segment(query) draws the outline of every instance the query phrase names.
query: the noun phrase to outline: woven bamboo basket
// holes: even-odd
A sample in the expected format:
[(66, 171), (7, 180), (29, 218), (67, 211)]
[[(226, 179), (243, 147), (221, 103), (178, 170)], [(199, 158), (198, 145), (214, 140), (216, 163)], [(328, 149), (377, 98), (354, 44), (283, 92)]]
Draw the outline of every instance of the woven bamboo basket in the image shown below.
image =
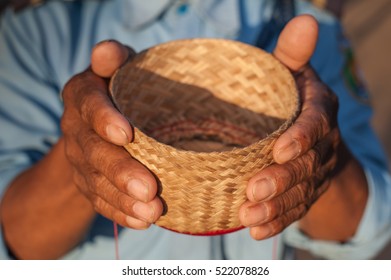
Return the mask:
[(155, 46), (138, 54), (115, 73), (110, 84), (112, 98), (119, 111), (126, 116), (134, 128), (134, 140), (125, 147), (130, 154), (153, 172), (158, 180), (160, 196), (165, 206), (165, 212), (155, 224), (178, 232), (198, 235), (227, 233), (242, 228), (238, 216), (239, 208), (246, 200), (246, 188), (248, 180), (265, 167), (273, 163), (272, 149), (277, 137), (289, 127), (297, 115), (299, 108), (299, 100), (295, 82), (289, 71), (271, 55), (257, 48), (234, 41), (219, 39), (190, 39), (174, 41)]

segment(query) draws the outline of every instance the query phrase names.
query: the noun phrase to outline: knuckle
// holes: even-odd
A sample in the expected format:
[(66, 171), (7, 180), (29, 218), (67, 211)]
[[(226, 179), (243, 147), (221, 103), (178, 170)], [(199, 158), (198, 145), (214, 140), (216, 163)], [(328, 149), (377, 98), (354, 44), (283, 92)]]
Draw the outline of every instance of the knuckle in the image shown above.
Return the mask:
[(63, 101), (64, 104), (67, 104), (73, 97), (73, 89), (71, 83), (71, 81), (68, 81), (64, 86), (64, 87), (61, 93), (61, 97)]
[(295, 129), (293, 132), (292, 138), (297, 140), (304, 148), (308, 147), (312, 146), (311, 145), (314, 141), (314, 137), (312, 131), (308, 128), (310, 128), (314, 125), (311, 124), (313, 120), (307, 121), (308, 120), (302, 118), (297, 120), (294, 125)]
[(270, 224), (271, 227), (274, 234), (277, 234), (281, 232), (287, 227), (294, 222), (298, 220), (303, 217), (306, 213), (307, 212), (307, 208), (304, 204), (300, 204), (300, 205), (290, 211), (286, 213), (278, 219), (277, 219)]
[(316, 199), (321, 195), (329, 188), (331, 184), (331, 180), (330, 178), (326, 178), (324, 181), (317, 190)]
[(319, 131), (318, 130), (318, 135), (321, 136), (326, 135), (331, 129), (331, 123), (332, 117), (330, 116), (330, 112), (327, 112), (324, 107), (323, 110), (319, 110), (318, 113), (317, 117), (317, 121), (319, 124), (319, 126), (317, 126)]
[(312, 174), (314, 171), (318, 169), (321, 163), (322, 155), (321, 150), (317, 147), (316, 146), (308, 152), (304, 158), (303, 156), (303, 165), (307, 168), (308, 172), (305, 173), (309, 174)]
[(305, 177), (307, 169), (306, 162), (304, 159), (304, 156), (302, 156), (292, 161), (287, 163), (284, 168), (280, 171), (278, 176), (279, 180), (279, 185), (282, 186), (283, 191), (286, 191), (298, 183)]
[(121, 196), (117, 198), (119, 207), (120, 210), (126, 214), (133, 215), (134, 215), (133, 210), (133, 205), (135, 204), (135, 200), (132, 199), (124, 195), (121, 195)]
[(86, 198), (90, 199), (90, 194), (87, 190), (86, 184), (85, 180), (82, 180), (80, 175), (76, 174), (74, 171), (72, 179), (74, 184), (75, 184), (77, 188)]
[(310, 147), (330, 131), (330, 117), (326, 111), (326, 109), (321, 106), (315, 106), (312, 108), (308, 109), (308, 117), (305, 122), (301, 125), (303, 126), (301, 137), (305, 139), (305, 135), (307, 135), (308, 143)]
[(152, 203), (153, 206), (155, 210), (155, 216), (156, 214), (155, 218), (156, 220), (162, 215), (164, 210), (164, 206), (162, 200), (160, 198), (156, 197)]
[(314, 188), (311, 187), (309, 182), (308, 181), (304, 181), (296, 186), (294, 189), (295, 194), (294, 194), (297, 198), (297, 202), (295, 206), (296, 206), (303, 203), (304, 202), (305, 203), (308, 201), (312, 200), (313, 195), (314, 191)]
[(111, 161), (109, 166), (110, 172), (108, 173), (112, 179), (121, 190), (125, 190), (127, 186), (127, 182), (129, 177), (129, 165), (127, 160), (125, 159), (119, 159)]
[(109, 195), (108, 193), (109, 198), (108, 199), (115, 208), (120, 209), (122, 210), (123, 202), (123, 201), (119, 192), (113, 189)]
[(106, 204), (107, 204), (103, 199), (96, 195), (92, 195), (91, 197), (90, 195), (90, 200), (92, 204), (95, 211), (103, 215), (105, 215), (106, 214), (104, 209), (106, 208)]
[(326, 169), (327, 174), (333, 175), (332, 172), (336, 172), (339, 171), (335, 169), (337, 169), (338, 157), (335, 153), (331, 156), (331, 157), (329, 161), (326, 166), (327, 171)]
[(66, 158), (72, 166), (77, 168), (82, 161), (83, 163), (83, 158), (82, 158), (78, 147), (70, 140), (69, 140), (65, 142), (64, 152)]
[(272, 228), (274, 229), (274, 233), (276, 234), (281, 232), (289, 225), (294, 221), (292, 213), (288, 213), (282, 217), (277, 221), (273, 223)]
[(114, 209), (118, 209), (125, 213), (132, 214), (133, 205), (135, 201), (120, 191), (113, 185), (103, 176), (99, 174), (92, 172), (90, 177), (93, 182), (92, 182), (91, 186), (93, 186), (90, 191), (98, 197), (102, 198), (105, 202), (110, 204)]
[(86, 186), (86, 182), (82, 175), (75, 171), (73, 173), (72, 179), (75, 184), (79, 189), (83, 191), (83, 193), (87, 193), (85, 191)]
[(93, 125), (95, 123), (100, 126), (101, 126), (110, 115), (112, 113), (110, 109), (110, 104), (107, 99), (102, 93), (101, 91), (97, 90), (92, 90), (87, 93), (85, 93), (81, 99), (80, 104), (80, 113), (83, 120), (84, 121)]
[(109, 181), (122, 191), (125, 192), (127, 186), (128, 180), (131, 175), (130, 172), (132, 172), (132, 166), (128, 158), (122, 157), (117, 154), (112, 154), (112, 156), (108, 156), (107, 152), (108, 150), (108, 144), (101, 139), (98, 135), (94, 134), (95, 135), (89, 135), (85, 140), (87, 144), (83, 146), (83, 152), (85, 161), (105, 175)]
[(298, 184), (318, 171), (322, 165), (323, 155), (322, 151), (319, 147), (315, 146), (302, 156), (298, 158), (294, 161), (289, 163), (289, 170), (291, 178), (292, 178), (291, 185)]
[(107, 159), (107, 154), (105, 153), (105, 149), (103, 149), (103, 144), (101, 139), (94, 134), (92, 133), (87, 133), (80, 138), (81, 143), (80, 144), (82, 148), (85, 158), (87, 162), (94, 163), (93, 165), (95, 166), (99, 166), (106, 157)]
[(284, 191), (285, 190), (286, 178), (290, 177), (290, 172), (288, 172), (286, 168), (285, 168), (281, 165), (279, 165), (275, 164), (265, 168), (262, 172), (261, 176), (260, 176), (255, 180), (258, 181), (266, 181), (270, 186), (274, 186), (276, 189), (276, 194), (278, 194)]
[(296, 213), (294, 212), (293, 211), (292, 215), (288, 221), (289, 223), (288, 225), (295, 221), (300, 219), (305, 216), (308, 211), (311, 208), (306, 204), (300, 204), (297, 208)]
[(75, 94), (75, 89), (78, 89), (83, 79), (82, 77), (83, 73), (79, 73), (74, 76), (65, 84), (62, 92), (61, 95), (63, 99), (64, 103), (66, 103), (74, 98)]
[(269, 220), (272, 220), (282, 218), (292, 211), (296, 207), (309, 199), (306, 199), (309, 194), (304, 184), (298, 184), (287, 191), (272, 201), (268, 207), (270, 215)]
[(69, 162), (70, 163), (74, 166), (76, 166), (78, 163), (80, 159), (80, 158), (75, 151), (75, 149), (71, 148), (70, 145), (66, 145), (64, 152), (66, 157)]
[(271, 221), (275, 219), (279, 216), (284, 213), (284, 206), (282, 201), (281, 200), (281, 196), (275, 199), (265, 202), (264, 205), (265, 210), (266, 214), (266, 221)]
[(110, 218), (114, 221), (115, 221), (119, 224), (124, 227), (129, 227), (128, 222), (127, 224), (125, 216), (122, 212), (113, 210)]
[(69, 132), (70, 125), (69, 121), (66, 117), (64, 113), (62, 117), (61, 116), (60, 124), (61, 132), (62, 130), (63, 134), (67, 134), (68, 130)]
[(280, 218), (273, 221), (268, 224), (269, 230), (270, 231), (269, 236), (272, 236), (280, 233), (285, 228), (283, 219), (281, 218)]
[(90, 197), (94, 199), (93, 201), (98, 200), (102, 203), (104, 202), (103, 198), (105, 193), (103, 192), (107, 192), (111, 189), (109, 188), (108, 188), (105, 180), (103, 176), (95, 170), (91, 168), (86, 169), (88, 170), (84, 170), (84, 173), (80, 175), (82, 176), (84, 181), (85, 181), (85, 188), (84, 186), (85, 191), (88, 195)]
[(61, 131), (65, 134), (69, 133), (67, 132), (70, 131), (71, 131), (71, 122), (68, 116), (68, 114), (66, 110), (65, 110), (62, 116), (60, 121), (60, 125)]
[(336, 128), (332, 130), (330, 134), (330, 139), (332, 143), (334, 149), (336, 150), (340, 144), (341, 142), (341, 137), (340, 130)]
[(317, 108), (308, 108), (304, 117), (296, 121), (295, 125), (296, 129), (293, 137), (302, 143), (303, 147), (309, 148), (311, 147), (331, 131), (331, 123), (329, 114), (325, 110), (325, 108)]
[(84, 122), (89, 123), (92, 118), (92, 114), (95, 110), (95, 102), (93, 98), (91, 98), (91, 94), (88, 94), (86, 93), (81, 97), (79, 109), (80, 107), (80, 113), (81, 117)]
[(302, 174), (304, 169), (302, 163), (302, 157), (300, 157), (283, 165), (276, 165), (272, 166), (271, 170), (266, 173), (266, 179), (271, 181), (269, 182), (274, 185), (276, 189), (276, 193), (274, 197), (282, 194), (299, 182), (303, 176)]

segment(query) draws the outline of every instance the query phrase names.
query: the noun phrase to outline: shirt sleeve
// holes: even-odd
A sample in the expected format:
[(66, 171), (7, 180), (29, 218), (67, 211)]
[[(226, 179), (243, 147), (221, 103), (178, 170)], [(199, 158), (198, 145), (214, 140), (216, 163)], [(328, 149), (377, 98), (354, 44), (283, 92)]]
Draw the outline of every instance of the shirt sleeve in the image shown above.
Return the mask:
[[(55, 77), (48, 61), (45, 57), (44, 42), (45, 38), (40, 37), (39, 25), (31, 24), (37, 20), (37, 15), (30, 11), (26, 14), (25, 12), (15, 15), (9, 9), (1, 16), (0, 31), (0, 128), (0, 201), (9, 185), (16, 176), (43, 157), (60, 135), (59, 123), (62, 110), (62, 105), (59, 97), (59, 90), (55, 82)], [(0, 260), (9, 258), (3, 239), (3, 233), (0, 231)]]
[(330, 242), (311, 240), (300, 232), (296, 224), (292, 225), (286, 232), (286, 239), (289, 245), (307, 250), (316, 255), (331, 259), (367, 259), (375, 257), (391, 238), (391, 181), (385, 154), (370, 124), (372, 111), (365, 99), (366, 93), (365, 88), (356, 81), (349, 80), (346, 71), (352, 71), (349, 46), (342, 33), (340, 25), (329, 17), (322, 16), (320, 23), (320, 35), (316, 51), (311, 62), (323, 81), (338, 95), (340, 105), (338, 119), (342, 138), (365, 171), (369, 189), (369, 195), (365, 211), (356, 234), (347, 242), (342, 244), (334, 242)]

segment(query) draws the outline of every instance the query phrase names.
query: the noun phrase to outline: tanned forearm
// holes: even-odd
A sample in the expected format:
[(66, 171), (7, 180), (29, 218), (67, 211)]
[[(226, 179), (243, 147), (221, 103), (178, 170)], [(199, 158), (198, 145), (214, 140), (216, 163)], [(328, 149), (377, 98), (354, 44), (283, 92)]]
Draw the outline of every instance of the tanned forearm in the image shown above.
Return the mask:
[(350, 239), (355, 233), (361, 220), (366, 204), (368, 196), (368, 189), (366, 177), (362, 168), (359, 164), (345, 147), (341, 147), (339, 154), (340, 162), (340, 166), (335, 176), (331, 179), (329, 188), (318, 200), (311, 208), (307, 214), (300, 222), (301, 230), (313, 239), (332, 240), (344, 242)]
[(1, 221), (5, 240), (9, 248), (18, 259), (55, 259), (64, 255), (82, 239), (95, 216), (95, 213), (90, 203), (78, 190), (72, 180), (72, 170), (65, 156), (63, 140), (60, 140), (46, 156), (38, 163), (20, 175), (12, 182), (3, 199), (1, 206)]

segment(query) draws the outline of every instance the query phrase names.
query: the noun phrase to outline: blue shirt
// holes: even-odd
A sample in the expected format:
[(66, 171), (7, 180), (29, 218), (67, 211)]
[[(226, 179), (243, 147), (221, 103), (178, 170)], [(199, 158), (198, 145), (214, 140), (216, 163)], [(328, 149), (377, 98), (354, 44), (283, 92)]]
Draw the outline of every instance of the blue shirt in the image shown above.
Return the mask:
[[(45, 155), (61, 134), (59, 123), (63, 108), (59, 95), (65, 83), (74, 75), (88, 66), (92, 47), (101, 40), (115, 39), (139, 51), (159, 43), (176, 39), (196, 37), (215, 37), (241, 40), (246, 43), (255, 44), (257, 37), (271, 17), (273, 0), (203, 0), (176, 1), (164, 0), (112, 0), (108, 1), (51, 1), (39, 7), (27, 9), (17, 15), (8, 9), (2, 16), (0, 26), (0, 195), (2, 196), (10, 182), (22, 171), (28, 168)], [(320, 22), (319, 42), (311, 62), (324, 82), (328, 84), (340, 98), (340, 109), (338, 118), (342, 136), (349, 148), (364, 167), (369, 187), (369, 198), (359, 229), (351, 240), (343, 244), (309, 239), (299, 232), (295, 223), (277, 237), (262, 241), (251, 240), (247, 229), (223, 236), (199, 237), (177, 234), (155, 226), (143, 231), (124, 229), (119, 232), (120, 259), (272, 259), (273, 243), (279, 244), (277, 256), (282, 258), (285, 244), (308, 250), (325, 258), (350, 259), (373, 257), (389, 240), (391, 233), (391, 183), (384, 154), (370, 126), (371, 109), (352, 94), (341, 74), (347, 62), (343, 50), (347, 48), (340, 27), (334, 18), (301, 1), (297, 1), (297, 13), (312, 13)], [(63, 258), (67, 259), (114, 259), (113, 224), (99, 215), (83, 242)], [(9, 259), (0, 231), (0, 258)], [(276, 35), (265, 48), (271, 51), (276, 42)]]

